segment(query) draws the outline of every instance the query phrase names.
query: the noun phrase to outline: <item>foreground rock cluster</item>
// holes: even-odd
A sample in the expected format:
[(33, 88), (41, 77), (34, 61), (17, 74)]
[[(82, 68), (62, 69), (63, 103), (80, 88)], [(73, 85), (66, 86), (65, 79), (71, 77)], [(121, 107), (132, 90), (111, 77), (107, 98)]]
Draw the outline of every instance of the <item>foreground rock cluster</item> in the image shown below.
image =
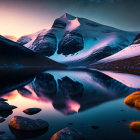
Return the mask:
[[(12, 133), (15, 137), (16, 138), (13, 138), (8, 136), (2, 135), (6, 132), (1, 132), (0, 139), (3, 140), (8, 140), (25, 139), (32, 139), (38, 137), (42, 135), (46, 132), (48, 131), (49, 126), (48, 122), (45, 121), (40, 119), (36, 119), (34, 120), (26, 117), (18, 116), (14, 116), (9, 122), (9, 127)], [(51, 138), (51, 140), (85, 140), (85, 139), (81, 132), (80, 132), (74, 128), (68, 127), (65, 128), (55, 133)], [(8, 99), (0, 98), (0, 112), (3, 111), (11, 111), (16, 108), (18, 107), (11, 105), (10, 105), (6, 102), (7, 100)], [(23, 110), (23, 112), (29, 115), (33, 115), (40, 112), (42, 110), (39, 108), (30, 108)], [(4, 122), (5, 120), (5, 118), (1, 117), (0, 119), (0, 123)]]
[(17, 107), (13, 105), (10, 105), (6, 102), (7, 100), (8, 99), (0, 98), (0, 123), (4, 122), (5, 121), (5, 117), (6, 118), (10, 115), (12, 114), (14, 108), (15, 110)]
[[(140, 108), (140, 91), (137, 91), (133, 93), (126, 97), (124, 101), (125, 104), (131, 107), (134, 107), (139, 110)], [(140, 133), (140, 121), (134, 121), (129, 124), (129, 128), (134, 132), (136, 133)]]
[(18, 139), (32, 139), (38, 137), (42, 135), (48, 130), (49, 126), (48, 122), (45, 121), (40, 119), (33, 120), (33, 119), (28, 118), (20, 116), (16, 116), (12, 118), (9, 122), (9, 127), (13, 135)]
[[(9, 127), (11, 131), (15, 136), (15, 137), (19, 139), (22, 138), (22, 139), (25, 138), (34, 138), (39, 136), (43, 134), (48, 130), (49, 126), (48, 122), (44, 121), (45, 120), (38, 119), (34, 120), (32, 119), (20, 116), (16, 116), (12, 118), (9, 122)], [(63, 129), (54, 134), (51, 138), (51, 140), (85, 140), (84, 135), (83, 137), (82, 133), (75, 129), (70, 127), (67, 127)]]

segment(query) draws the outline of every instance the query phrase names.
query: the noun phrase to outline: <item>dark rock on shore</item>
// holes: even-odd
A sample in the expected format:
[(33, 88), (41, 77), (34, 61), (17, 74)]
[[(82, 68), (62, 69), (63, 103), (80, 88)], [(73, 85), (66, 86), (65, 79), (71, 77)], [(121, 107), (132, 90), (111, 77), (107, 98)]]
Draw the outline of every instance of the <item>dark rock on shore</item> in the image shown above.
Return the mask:
[(46, 129), (44, 130), (48, 129), (49, 125), (48, 122), (44, 121), (45, 120), (37, 119), (35, 120), (20, 116), (16, 116), (12, 118), (9, 123), (9, 127), (17, 130), (24, 131), (37, 131), (42, 130)]
[(29, 115), (33, 115), (38, 113), (42, 110), (39, 108), (28, 108), (27, 110), (26, 108), (23, 112)]
[(81, 132), (80, 132), (73, 128), (67, 127), (63, 129), (54, 134), (51, 138), (51, 140), (85, 140), (85, 139)]

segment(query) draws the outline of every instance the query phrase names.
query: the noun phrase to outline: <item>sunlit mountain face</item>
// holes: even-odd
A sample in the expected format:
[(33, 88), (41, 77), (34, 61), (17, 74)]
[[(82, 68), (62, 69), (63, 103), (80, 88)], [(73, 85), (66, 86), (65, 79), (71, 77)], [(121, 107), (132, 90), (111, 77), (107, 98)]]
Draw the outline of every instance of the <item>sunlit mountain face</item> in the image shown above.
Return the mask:
[(30, 0), (26, 1), (20, 0), (0, 0), (0, 15), (1, 19), (0, 24), (0, 124), (0, 140), (79, 140), (138, 140), (140, 136), (140, 113), (139, 111), (140, 103), (140, 29), (139, 8), (140, 0), (130, 0), (126, 1), (120, 0), (56, 0)]

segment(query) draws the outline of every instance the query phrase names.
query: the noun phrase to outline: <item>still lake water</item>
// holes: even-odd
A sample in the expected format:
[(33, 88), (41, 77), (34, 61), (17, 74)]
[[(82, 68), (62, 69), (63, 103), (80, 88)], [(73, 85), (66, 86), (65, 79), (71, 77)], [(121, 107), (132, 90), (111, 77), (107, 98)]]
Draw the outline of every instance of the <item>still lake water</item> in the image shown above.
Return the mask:
[[(6, 119), (7, 120), (0, 124), (0, 131), (5, 131), (4, 137), (5, 136), (15, 137), (17, 134), (11, 132), (8, 126), (9, 120), (14, 116), (23, 116), (28, 117), (34, 119), (41, 119), (45, 120), (49, 123), (49, 127), (48, 131), (41, 135), (34, 138), (30, 138), (30, 139), (41, 140), (49, 140), (53, 134), (62, 129), (69, 126), (81, 131), (87, 140), (140, 140), (140, 134), (132, 132), (129, 128), (129, 123), (136, 120), (140, 121), (140, 111), (129, 107), (125, 105), (123, 101), (125, 97), (135, 91), (139, 90), (139, 87), (136, 88), (130, 87), (126, 84), (127, 80), (122, 83), (119, 81), (112, 78), (112, 77), (100, 72), (92, 70), (87, 71), (47, 71), (36, 76), (33, 81), (23, 87), (0, 96), (7, 99), (9, 104), (17, 106), (18, 108), (14, 110), (12, 114), (5, 116)], [(43, 110), (37, 114), (33, 115), (28, 115), (22, 112), (24, 111), (22, 110), (33, 107), (37, 107)], [(98, 126), (98, 129), (93, 129), (92, 126)], [(140, 77), (131, 75), (131, 77), (137, 77), (137, 81)], [(17, 139), (23, 139), (22, 135)], [(129, 84), (134, 81), (128, 80)]]

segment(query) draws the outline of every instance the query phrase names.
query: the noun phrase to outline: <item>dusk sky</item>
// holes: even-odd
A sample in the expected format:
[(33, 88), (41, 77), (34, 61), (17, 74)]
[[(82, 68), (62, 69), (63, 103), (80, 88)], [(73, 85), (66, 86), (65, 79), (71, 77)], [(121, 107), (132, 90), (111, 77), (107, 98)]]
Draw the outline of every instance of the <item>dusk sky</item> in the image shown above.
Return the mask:
[(124, 30), (135, 31), (140, 31), (140, 0), (0, 0), (0, 34), (3, 35), (12, 35), (18, 37), (22, 36), (23, 35), (33, 33), (44, 28), (49, 29), (53, 23), (54, 20), (59, 17), (65, 13), (67, 13), (71, 14), (75, 16), (82, 17), (107, 25), (119, 28)]

